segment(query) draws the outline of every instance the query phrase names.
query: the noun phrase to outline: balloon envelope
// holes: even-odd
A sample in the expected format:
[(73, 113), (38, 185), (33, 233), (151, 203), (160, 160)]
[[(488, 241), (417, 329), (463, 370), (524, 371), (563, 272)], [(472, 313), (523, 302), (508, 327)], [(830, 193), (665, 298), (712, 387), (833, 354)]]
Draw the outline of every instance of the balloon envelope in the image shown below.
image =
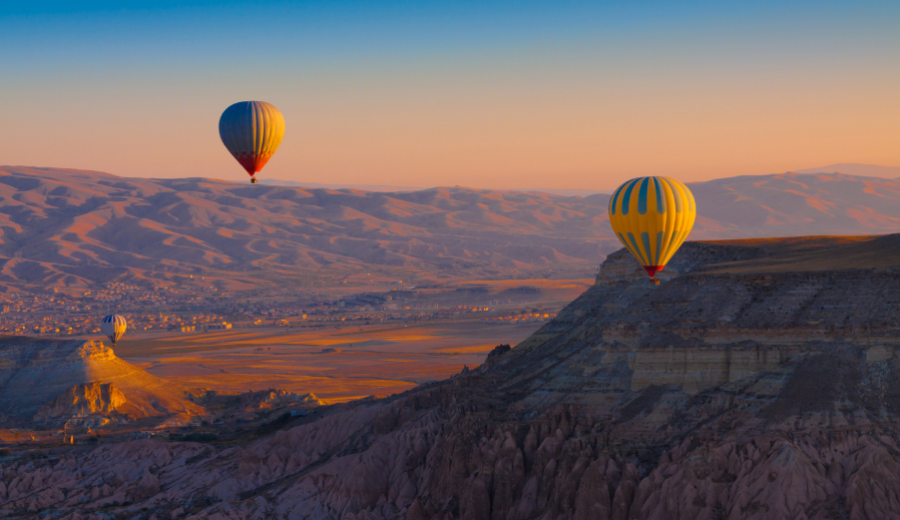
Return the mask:
[(257, 101), (245, 101), (233, 104), (224, 111), (220, 119), (219, 126), (220, 137), (228, 150), (251, 176), (262, 169), (277, 149), (284, 135), (285, 125), (283, 117), (279, 110), (269, 103)]
[(116, 344), (118, 340), (122, 337), (126, 330), (127, 326), (125, 318), (119, 315), (107, 315), (101, 322), (101, 330), (103, 334), (107, 336), (114, 345)]
[(645, 268), (650, 276), (654, 277), (656, 272), (662, 270), (690, 233), (696, 217), (696, 204), (690, 191), (682, 182), (666, 177), (643, 177), (627, 181), (615, 191), (609, 203), (609, 214), (610, 222), (619, 239), (632, 254)]

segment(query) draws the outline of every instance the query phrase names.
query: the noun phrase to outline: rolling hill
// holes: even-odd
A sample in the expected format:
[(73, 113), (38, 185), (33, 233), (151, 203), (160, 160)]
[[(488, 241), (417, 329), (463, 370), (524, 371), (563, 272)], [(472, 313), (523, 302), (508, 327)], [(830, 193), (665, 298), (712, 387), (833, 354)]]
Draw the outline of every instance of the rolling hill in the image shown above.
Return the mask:
[(694, 238), (782, 237), (786, 236), (868, 234), (896, 232), (900, 227), (900, 182), (896, 179), (856, 176), (839, 173), (789, 173), (778, 175), (732, 177), (689, 185), (698, 203), (699, 224), (705, 228)]
[[(86, 288), (113, 280), (146, 286), (195, 276), (232, 289), (262, 289), (311, 280), (327, 285), (357, 274), (439, 280), (592, 275), (601, 259), (619, 248), (606, 219), (607, 193), (580, 197), (513, 191), (437, 188), (408, 192), (376, 192), (242, 184), (202, 178), (174, 179), (125, 178), (100, 172), (7, 166), (0, 168), (0, 286), (40, 291), (47, 287)], [(692, 240), (772, 236), (877, 234), (900, 231), (900, 180), (832, 173), (788, 174), (734, 177), (690, 185), (698, 201), (699, 215)]]
[(503, 277), (591, 271), (599, 258), (616, 247), (603, 226), (605, 207), (583, 199), (528, 193), (439, 188), (407, 193), (386, 193), (239, 184), (209, 179), (130, 179), (97, 172), (5, 167), (0, 172), (0, 283), (79, 286), (116, 278), (148, 283), (177, 274), (209, 276), (254, 287), (260, 280), (337, 277), (359, 272), (377, 272), (394, 277), (413, 271), (447, 277)]

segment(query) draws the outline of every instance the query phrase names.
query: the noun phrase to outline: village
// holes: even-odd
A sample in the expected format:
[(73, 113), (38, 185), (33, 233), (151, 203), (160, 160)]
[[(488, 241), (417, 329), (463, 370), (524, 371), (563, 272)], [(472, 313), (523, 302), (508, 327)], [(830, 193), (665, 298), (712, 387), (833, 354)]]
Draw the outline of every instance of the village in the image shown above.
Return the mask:
[(409, 322), (413, 323), (476, 319), (480, 321), (500, 324), (543, 321), (555, 317), (559, 306), (530, 300), (541, 298), (498, 298), (494, 295), (453, 291), (411, 290), (359, 294), (337, 299), (316, 299), (302, 296), (292, 299), (237, 300), (211, 296), (195, 288), (157, 288), (149, 290), (140, 286), (111, 282), (100, 288), (75, 294), (54, 289), (42, 294), (10, 292), (0, 294), (0, 334), (51, 337), (80, 336), (100, 333), (100, 320), (104, 315), (115, 313), (124, 316), (131, 332), (177, 332), (186, 333), (246, 327), (338, 327), (350, 323)]

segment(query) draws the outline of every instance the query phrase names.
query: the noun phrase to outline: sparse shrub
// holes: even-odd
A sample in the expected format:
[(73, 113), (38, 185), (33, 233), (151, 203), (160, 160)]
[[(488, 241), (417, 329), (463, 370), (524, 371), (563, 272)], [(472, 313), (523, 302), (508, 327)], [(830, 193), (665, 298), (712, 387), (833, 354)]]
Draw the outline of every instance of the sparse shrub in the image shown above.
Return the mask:
[(97, 436), (92, 436), (88, 438), (88, 443), (95, 444), (99, 442), (99, 437)]
[(11, 453), (9, 449), (5, 448), (1, 448), (3, 449), (0, 449), (0, 457), (5, 457), (10, 456)]

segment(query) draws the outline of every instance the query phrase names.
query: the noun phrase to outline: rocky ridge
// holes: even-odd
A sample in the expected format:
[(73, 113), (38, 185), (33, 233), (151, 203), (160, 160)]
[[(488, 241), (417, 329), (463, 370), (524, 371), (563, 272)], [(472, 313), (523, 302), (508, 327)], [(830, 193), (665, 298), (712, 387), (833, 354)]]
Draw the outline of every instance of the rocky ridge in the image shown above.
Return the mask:
[(73, 418), (87, 420), (85, 416), (98, 415), (114, 421), (126, 421), (149, 417), (166, 417), (182, 421), (203, 412), (202, 408), (185, 398), (185, 389), (150, 374), (117, 357), (112, 349), (99, 342), (79, 340), (60, 341), (18, 337), (8, 337), (3, 340), (0, 350), (0, 412), (6, 417), (5, 425), (26, 424), (33, 420), (44, 423), (64, 423)]
[[(80, 423), (91, 423), (98, 426), (109, 414), (117, 411), (127, 401), (124, 395), (111, 383), (88, 383), (74, 386), (50, 402), (42, 406), (33, 418), (36, 423), (43, 423), (67, 418), (70, 423), (74, 420)], [(96, 414), (96, 418), (89, 417)]]
[(371, 519), (763, 519), (900, 518), (900, 326), (900, 263), (892, 253), (900, 246), (900, 235), (854, 240), (819, 238), (799, 240), (684, 244), (660, 286), (650, 286), (623, 251), (604, 261), (597, 283), (528, 340), (507, 351), (501, 347), (481, 368), (386, 399), (349, 403), (273, 425), (272, 432), (244, 445), (143, 441), (65, 450), (47, 461), (10, 457), (0, 467), (0, 509), (8, 514), (45, 515), (52, 506), (54, 517), (77, 519), (110, 517), (191, 519), (312, 518)]

